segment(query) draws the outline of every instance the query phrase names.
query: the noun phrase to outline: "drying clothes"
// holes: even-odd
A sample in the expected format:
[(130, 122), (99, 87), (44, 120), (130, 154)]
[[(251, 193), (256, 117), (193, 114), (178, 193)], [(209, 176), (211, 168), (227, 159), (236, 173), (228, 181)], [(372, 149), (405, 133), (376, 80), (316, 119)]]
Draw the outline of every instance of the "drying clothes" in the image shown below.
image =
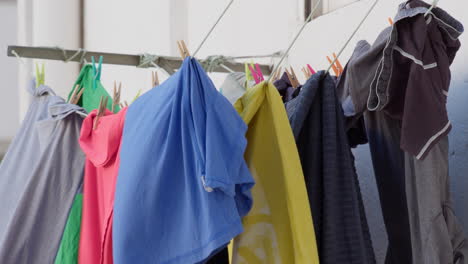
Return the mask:
[(371, 85), (371, 97), (375, 100), (369, 100), (368, 105), (369, 109), (376, 110), (385, 109), (386, 113), (395, 118), (402, 120), (401, 137), (401, 148), (421, 160), (439, 140), (449, 133), (451, 127), (446, 109), (446, 102), (451, 76), (449, 68), (460, 46), (458, 38), (463, 32), (463, 25), (440, 8), (435, 7), (426, 18), (425, 15), (431, 5), (419, 0), (414, 0), (407, 3), (401, 4), (393, 26), (391, 35), (384, 50), (381, 65), (378, 69), (376, 77)]
[(75, 198), (74, 202), (65, 227), (57, 256), (55, 260), (55, 264), (76, 264), (78, 261), (78, 247), (80, 238), (79, 234), (80, 234), (81, 223), (83, 202), (83, 193), (78, 193)]
[[(98, 108), (100, 103), (101, 97), (108, 97), (107, 109), (111, 109), (112, 105), (112, 99), (99, 80), (95, 80), (94, 71), (91, 64), (87, 64), (82, 68), (73, 88), (69, 94), (69, 99), (76, 85), (80, 85), (81, 89), (85, 89), (80, 100), (78, 101), (77, 105), (82, 106), (88, 113)], [(64, 232), (62, 241), (60, 245), (59, 254), (54, 264), (77, 264), (79, 259), (74, 256), (78, 256), (78, 252), (81, 224), (81, 213), (70, 215)], [(82, 194), (78, 193), (72, 208), (72, 212), (78, 211), (82, 212)], [(116, 106), (115, 111), (116, 113), (120, 110), (119, 106)], [(97, 83), (95, 87), (93, 87), (93, 83)]]
[(371, 152), (386, 226), (389, 240), (389, 246), (385, 263), (408, 263), (423, 264), (452, 263), (461, 264), (468, 263), (468, 244), (458, 221), (453, 212), (449, 189), (448, 162), (448, 138), (444, 137), (433, 147), (424, 160), (419, 160), (410, 154), (404, 152), (399, 148), (400, 136), (400, 121), (393, 119), (382, 111), (365, 113)]
[(118, 264), (135, 263), (178, 263), (182, 264), (204, 262), (213, 254), (226, 247), (230, 240), (241, 233), (243, 229), (241, 220), (249, 211), (252, 205), (250, 190), (254, 183), (243, 156), (247, 142), (245, 136), (247, 127), (229, 102), (218, 92), (205, 72), (195, 59), (189, 57), (185, 59), (180, 70), (158, 87), (139, 97), (128, 109), (124, 128), (121, 153), (121, 160), (115, 196), (113, 236), (114, 262)]
[(220, 92), (226, 97), (231, 104), (233, 104), (245, 93), (246, 89), (244, 84), (246, 83), (246, 78), (245, 73), (239, 72), (235, 72), (233, 73), (229, 73), (220, 88)]
[[(388, 264), (413, 263), (413, 257), (411, 241), (411, 233), (412, 231), (409, 220), (410, 209), (407, 201), (404, 153), (399, 146), (400, 138), (400, 122), (387, 116), (383, 111), (368, 112), (364, 113), (365, 121), (374, 171), (380, 199), (384, 223), (386, 228), (388, 239), (388, 245), (385, 263)], [(420, 264), (418, 261), (413, 264)]]
[[(95, 81), (95, 73), (91, 64), (87, 64), (82, 68), (78, 77), (74, 85), (74, 88), (76, 85), (80, 85), (80, 89), (85, 89), (80, 99), (77, 104), (83, 107), (88, 113), (98, 108), (100, 103), (101, 97), (109, 97), (107, 104), (107, 109), (111, 109), (112, 105), (112, 99), (100, 81), (98, 80)], [(115, 111), (116, 112), (120, 111), (120, 106), (116, 106)], [(73, 92), (73, 88), (70, 92), (69, 97)], [(97, 83), (95, 87), (93, 87), (93, 83)]]
[(436, 264), (443, 263), (468, 264), (468, 243), (461, 225), (454, 213), (453, 204), (451, 199), (448, 166), (448, 136), (445, 136), (433, 147), (424, 160), (419, 160), (413, 157), (411, 154), (405, 153), (405, 175), (407, 175), (406, 190), (407, 195), (412, 239), (413, 263)]
[(358, 42), (350, 59), (346, 65), (342, 74), (338, 80), (337, 86), (337, 90), (340, 100), (343, 105), (344, 113), (347, 117), (361, 114), (367, 110), (367, 101), (370, 95), (370, 86), (382, 59), (382, 53), (391, 32), (392, 27), (388, 27), (381, 32), (372, 46), (365, 40), (358, 41)]
[(114, 202), (114, 195), (120, 161), (119, 153), (126, 111), (126, 108), (116, 114), (112, 114), (112, 112), (107, 110), (105, 114), (98, 121), (97, 126), (94, 130), (93, 127), (97, 114), (97, 110), (93, 110), (83, 122), (80, 139), (80, 145), (86, 156), (86, 160), (84, 182), (84, 191), (83, 212), (79, 245), (79, 263), (88, 264), (96, 263), (103, 264), (113, 264), (112, 251), (112, 221)]
[(313, 213), (313, 217), (320, 259), (320, 263), (343, 263), (376, 263), (365, 213), (358, 180), (353, 164), (354, 160), (348, 143), (343, 112), (335, 90), (335, 83), (331, 76), (322, 71), (311, 77), (302, 88), (301, 93), (294, 99), (285, 104), (298, 149), (301, 160), (311, 208)]
[(246, 92), (243, 97), (238, 100), (234, 106), (249, 127), (247, 134), (248, 144), (245, 156), (250, 170), (254, 177), (256, 184), (252, 191), (253, 198), (255, 202), (251, 211), (243, 220), (245, 231), (234, 239), (232, 263), (266, 263), (270, 264), (291, 263), (319, 263), (311, 212), (299, 157), (283, 103), (276, 88), (270, 83), (263, 82)]
[(78, 141), (84, 111), (81, 107), (65, 103), (63, 99), (55, 95), (49, 87), (42, 85), (35, 89), (35, 83), (31, 83), (29, 91), (33, 96), (32, 101), (23, 123), (0, 167), (0, 199), (2, 203), (2, 213), (0, 217), (0, 263), (10, 264), (17, 263), (53, 263), (55, 258), (71, 206), (75, 196), (82, 182), (84, 161), (84, 155), (79, 148)]
[(229, 257), (228, 248), (226, 247), (208, 260), (206, 263), (207, 264), (229, 264)]
[[(447, 166), (448, 158), (446, 136), (447, 131), (429, 139), (432, 143), (422, 152), (418, 153), (402, 143), (412, 138), (407, 122), (412, 119), (414, 124), (427, 131), (431, 131), (432, 121), (440, 122), (442, 116), (446, 116), (446, 99), (442, 91), (447, 91), (450, 72), (446, 72), (457, 49), (456, 39), (460, 32), (456, 32), (461, 25), (438, 7), (424, 19), (424, 14), (429, 6), (414, 0), (401, 5), (393, 27), (383, 31), (371, 49), (360, 41), (348, 65), (345, 78), (340, 80), (337, 90), (345, 93), (348, 89), (357, 115), (364, 113), (367, 132), (383, 215), (388, 237), (388, 248), (385, 264), (398, 263), (466, 263), (466, 243), (456, 219), (453, 214), (447, 182), (448, 175)], [(427, 134), (423, 133), (416, 142), (427, 141)], [(437, 102), (429, 103), (428, 98), (434, 98)], [(367, 102), (363, 99), (366, 92), (369, 96)], [(426, 114), (419, 111), (422, 109), (429, 109)], [(422, 88), (420, 83), (425, 84), (425, 89), (417, 90)], [(432, 116), (433, 111), (438, 111), (437, 115)], [(384, 38), (388, 45), (382, 45)], [(396, 81), (396, 77), (401, 78), (401, 82)], [(400, 106), (400, 114), (395, 114)], [(412, 47), (413, 42), (420, 46)], [(449, 50), (441, 51), (442, 46)], [(428, 121), (427, 116), (435, 119)], [(428, 62), (434, 65), (426, 67)], [(377, 111), (365, 111), (366, 108)], [(411, 53), (415, 56), (405, 56)], [(416, 42), (424, 39), (423, 43)], [(417, 91), (417, 98), (413, 94)], [(404, 51), (403, 46), (408, 50)]]
[(440, 8), (435, 7), (427, 17), (423, 17), (430, 6), (422, 1), (414, 0), (401, 4), (393, 26), (386, 29), (381, 33), (372, 47), (367, 47), (362, 43), (358, 43), (359, 56), (349, 63), (347, 81), (338, 86), (340, 91), (344, 86), (348, 86), (357, 113), (363, 112), (366, 108), (372, 111), (378, 111), (383, 110), (392, 117), (402, 121), (400, 148), (422, 160), (438, 140), (449, 133), (451, 127), (445, 106), (450, 82), (450, 66), (460, 46), (458, 38), (463, 31), (463, 26), (456, 20)]
[(282, 77), (274, 82), (274, 86), (278, 89), (279, 92), (282, 97), (283, 102), (287, 102), (296, 97), (299, 93), (302, 86), (302, 85), (296, 88), (293, 87), (286, 72), (281, 76)]

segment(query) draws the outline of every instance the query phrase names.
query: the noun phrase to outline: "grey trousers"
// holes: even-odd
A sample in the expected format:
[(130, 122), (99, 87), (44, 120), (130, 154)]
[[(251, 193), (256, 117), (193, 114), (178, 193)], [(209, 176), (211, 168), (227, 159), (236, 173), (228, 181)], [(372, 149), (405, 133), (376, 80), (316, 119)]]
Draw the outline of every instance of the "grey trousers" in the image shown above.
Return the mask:
[(385, 262), (387, 264), (468, 264), (468, 243), (461, 227), (453, 211), (449, 185), (448, 160), (448, 138), (446, 137), (439, 141), (430, 151), (424, 160), (418, 160), (414, 157), (402, 151), (399, 146), (400, 140), (400, 122), (387, 116), (384, 112), (365, 112), (366, 126), (376, 179), (378, 187), (383, 216), (389, 240), (389, 245)]
[(434, 264), (450, 263), (463, 264), (468, 263), (468, 245), (464, 234), (460, 224), (454, 213), (451, 198), (449, 187), (450, 183), (448, 169), (448, 137), (445, 137), (433, 147), (427, 156), (424, 160), (418, 160), (409, 154), (405, 154), (405, 163), (406, 189), (411, 231), (411, 240), (413, 255), (413, 263)]

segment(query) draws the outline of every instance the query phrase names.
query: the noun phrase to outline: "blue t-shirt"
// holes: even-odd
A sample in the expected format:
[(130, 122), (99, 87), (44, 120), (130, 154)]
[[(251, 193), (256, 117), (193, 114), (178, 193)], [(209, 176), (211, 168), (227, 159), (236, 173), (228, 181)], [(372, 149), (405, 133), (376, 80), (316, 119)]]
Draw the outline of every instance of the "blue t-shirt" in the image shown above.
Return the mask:
[(179, 71), (162, 84), (137, 99), (128, 109), (123, 133), (120, 168), (116, 187), (114, 211), (113, 242), (113, 255), (115, 264), (142, 263), (177, 263), (186, 264), (202, 262), (221, 247), (225, 246), (231, 239), (242, 232), (241, 217), (245, 216), (253, 205), (250, 191), (254, 182), (243, 157), (247, 142), (245, 136), (247, 127), (230, 103), (217, 91), (212, 82), (197, 61), (191, 58), (186, 58)]

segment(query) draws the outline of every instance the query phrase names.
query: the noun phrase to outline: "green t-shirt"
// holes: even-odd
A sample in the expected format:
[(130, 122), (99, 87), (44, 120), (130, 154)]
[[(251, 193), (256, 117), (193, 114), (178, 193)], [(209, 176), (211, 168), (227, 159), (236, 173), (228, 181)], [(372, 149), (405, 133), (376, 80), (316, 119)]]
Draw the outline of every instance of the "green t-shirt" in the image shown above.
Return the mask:
[(81, 217), (82, 213), (83, 195), (81, 194), (77, 194), (74, 201), (72, 208), (69, 215), (61, 242), (60, 247), (55, 260), (55, 264), (74, 264), (78, 263), (78, 248), (80, 235)]
[[(55, 264), (78, 264), (78, 253), (81, 222), (81, 218), (83, 202), (83, 194), (77, 194), (68, 218), (59, 249), (55, 262)], [(99, 107), (101, 96), (105, 97), (109, 97), (106, 108), (111, 109), (112, 105), (112, 99), (99, 80), (94, 81), (94, 73), (91, 63), (83, 67), (69, 95), (70, 98), (76, 85), (79, 84), (81, 88), (86, 88), (77, 104), (85, 109), (88, 113)], [(116, 106), (114, 110), (116, 112), (120, 111), (120, 107)]]
[[(112, 104), (112, 99), (109, 94), (103, 86), (100, 80), (94, 80), (94, 74), (93, 69), (91, 64), (86, 64), (82, 69), (75, 83), (73, 88), (77, 85), (79, 84), (81, 88), (86, 88), (77, 104), (85, 109), (88, 113), (95, 109), (99, 107), (101, 97), (109, 97), (107, 104), (107, 108), (111, 110)], [(121, 107), (117, 106), (115, 108), (115, 112), (119, 111)], [(70, 92), (69, 97), (73, 93), (73, 89)]]

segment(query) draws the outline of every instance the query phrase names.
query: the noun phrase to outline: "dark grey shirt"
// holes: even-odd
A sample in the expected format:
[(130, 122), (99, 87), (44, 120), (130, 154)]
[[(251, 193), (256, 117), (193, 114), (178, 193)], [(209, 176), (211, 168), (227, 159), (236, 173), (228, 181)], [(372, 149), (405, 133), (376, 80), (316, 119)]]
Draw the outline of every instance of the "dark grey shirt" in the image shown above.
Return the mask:
[(341, 78), (337, 89), (343, 97), (347, 95), (343, 91), (349, 91), (356, 113), (361, 113), (367, 109), (371, 111), (385, 111), (388, 115), (397, 120), (401, 120), (401, 140), (400, 145), (403, 150), (413, 155), (418, 159), (423, 159), (434, 145), (442, 138), (449, 133), (451, 127), (446, 110), (446, 102), (450, 80), (450, 67), (460, 46), (458, 38), (463, 31), (463, 25), (437, 6), (425, 17), (430, 5), (420, 0), (411, 0), (400, 5), (392, 27), (386, 28), (371, 47), (364, 42), (359, 42), (346, 70), (346, 78)]
[(335, 90), (335, 82), (330, 75), (326, 75), (321, 71), (310, 78), (303, 86), (297, 97), (285, 104), (300, 156), (313, 217), (320, 260), (321, 264), (337, 264), (358, 263), (362, 264), (375, 263), (375, 259), (357, 177), (353, 164), (353, 159), (346, 135), (343, 112)]

